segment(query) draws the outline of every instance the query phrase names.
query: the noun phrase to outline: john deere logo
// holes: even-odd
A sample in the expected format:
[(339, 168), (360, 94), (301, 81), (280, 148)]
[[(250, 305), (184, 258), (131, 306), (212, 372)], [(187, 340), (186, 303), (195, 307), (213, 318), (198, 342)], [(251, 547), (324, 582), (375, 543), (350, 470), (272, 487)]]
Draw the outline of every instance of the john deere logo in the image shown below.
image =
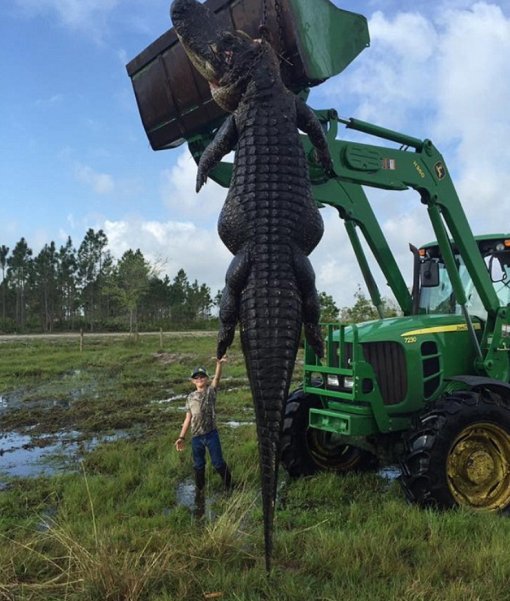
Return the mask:
[(445, 177), (446, 173), (445, 165), (441, 162), (437, 162), (434, 166), (435, 171), (438, 179), (441, 180)]

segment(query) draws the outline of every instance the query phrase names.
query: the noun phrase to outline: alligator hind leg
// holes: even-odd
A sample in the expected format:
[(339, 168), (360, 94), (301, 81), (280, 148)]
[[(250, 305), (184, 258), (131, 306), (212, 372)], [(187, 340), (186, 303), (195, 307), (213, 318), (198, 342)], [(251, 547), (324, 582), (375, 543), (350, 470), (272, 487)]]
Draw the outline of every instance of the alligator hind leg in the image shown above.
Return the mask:
[(227, 349), (232, 343), (235, 333), (235, 329), (238, 319), (238, 300), (232, 293), (231, 289), (227, 286), (223, 289), (220, 305), (220, 311), (219, 315), (220, 319), (220, 328), (218, 333), (217, 350), (217, 358), (219, 359), (225, 355)]
[(296, 279), (302, 298), (302, 311), (304, 331), (307, 342), (311, 345), (318, 357), (323, 357), (324, 353), (324, 345), (322, 335), (319, 324), (320, 314), (320, 303), (318, 294), (315, 285), (315, 274), (312, 266), (309, 260), (300, 250), (296, 250), (294, 256), (294, 264)]
[(245, 284), (249, 270), (249, 255), (247, 250), (241, 250), (233, 259), (228, 269), (226, 276), (226, 285), (222, 293), (219, 315), (220, 321), (220, 329), (218, 334), (217, 351), (217, 358), (223, 357), (227, 349), (232, 343), (235, 333), (235, 328), (237, 324), (239, 316), (239, 304), (240, 294)]

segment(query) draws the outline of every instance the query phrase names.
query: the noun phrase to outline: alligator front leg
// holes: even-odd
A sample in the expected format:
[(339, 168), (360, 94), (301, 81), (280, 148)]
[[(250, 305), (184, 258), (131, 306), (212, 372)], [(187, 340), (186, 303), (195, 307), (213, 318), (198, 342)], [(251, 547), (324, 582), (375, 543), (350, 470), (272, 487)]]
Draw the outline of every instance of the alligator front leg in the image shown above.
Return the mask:
[(317, 152), (319, 160), (329, 176), (334, 177), (335, 175), (328, 145), (323, 128), (314, 111), (302, 100), (296, 96), (297, 127), (302, 131), (308, 135)]
[(198, 167), (196, 183), (196, 192), (198, 193), (202, 186), (206, 183), (209, 172), (220, 162), (222, 158), (235, 148), (238, 136), (234, 116), (230, 115), (223, 123), (217, 132), (213, 140), (205, 150), (202, 155), (199, 162)]

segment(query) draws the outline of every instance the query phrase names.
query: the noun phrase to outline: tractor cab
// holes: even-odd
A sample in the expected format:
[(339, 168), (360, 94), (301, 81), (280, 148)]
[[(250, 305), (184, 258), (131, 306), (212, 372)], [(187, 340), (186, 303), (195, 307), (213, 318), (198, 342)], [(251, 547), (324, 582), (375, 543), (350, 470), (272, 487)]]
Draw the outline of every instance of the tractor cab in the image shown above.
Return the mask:
[[(461, 315), (462, 307), (457, 301), (451, 280), (444, 260), (437, 243), (431, 243), (420, 247), (419, 252), (418, 272), (417, 277), (420, 283), (419, 292), (419, 314), (450, 314)], [(501, 306), (506, 306), (510, 304), (510, 235), (502, 235), (479, 236), (475, 238), (481, 254), (487, 266), (493, 285)], [(467, 300), (466, 306), (471, 316), (484, 320), (487, 318), (487, 312), (462, 257), (454, 245), (453, 250), (459, 274)]]

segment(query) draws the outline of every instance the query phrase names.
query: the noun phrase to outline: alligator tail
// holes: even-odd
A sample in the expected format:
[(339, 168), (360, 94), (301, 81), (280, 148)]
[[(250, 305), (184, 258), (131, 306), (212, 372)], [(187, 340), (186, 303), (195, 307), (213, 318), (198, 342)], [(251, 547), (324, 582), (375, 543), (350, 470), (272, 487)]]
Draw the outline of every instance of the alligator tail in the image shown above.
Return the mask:
[[(239, 318), (241, 326), (241, 341), (254, 403), (259, 453), (264, 524), (265, 556), (266, 568), (269, 573), (271, 566), (273, 530), (280, 453), (280, 443), (284, 412), (299, 342), (303, 318), (308, 325), (305, 330), (320, 353), (322, 344), (316, 322), (319, 314), (317, 297), (313, 281), (313, 273), (306, 257), (291, 245), (280, 244), (269, 253), (267, 248), (255, 246), (251, 252), (245, 250), (236, 255), (228, 271), (220, 309), (221, 327), (218, 342), (218, 357), (223, 355), (233, 338), (236, 323)], [(312, 283), (312, 289), (301, 290)]]
[[(295, 290), (295, 283), (290, 281), (285, 283), (281, 282), (282, 288), (274, 288), (262, 291), (255, 282), (244, 291), (241, 306), (241, 339), (254, 403), (258, 441), (264, 526), (265, 555), (266, 569), (270, 572), (272, 549), (273, 527), (280, 455), (280, 442), (284, 411), (298, 346), (301, 327), (301, 301)], [(243, 320), (243, 313), (250, 314), (251, 318)], [(290, 298), (283, 300), (290, 291)]]

